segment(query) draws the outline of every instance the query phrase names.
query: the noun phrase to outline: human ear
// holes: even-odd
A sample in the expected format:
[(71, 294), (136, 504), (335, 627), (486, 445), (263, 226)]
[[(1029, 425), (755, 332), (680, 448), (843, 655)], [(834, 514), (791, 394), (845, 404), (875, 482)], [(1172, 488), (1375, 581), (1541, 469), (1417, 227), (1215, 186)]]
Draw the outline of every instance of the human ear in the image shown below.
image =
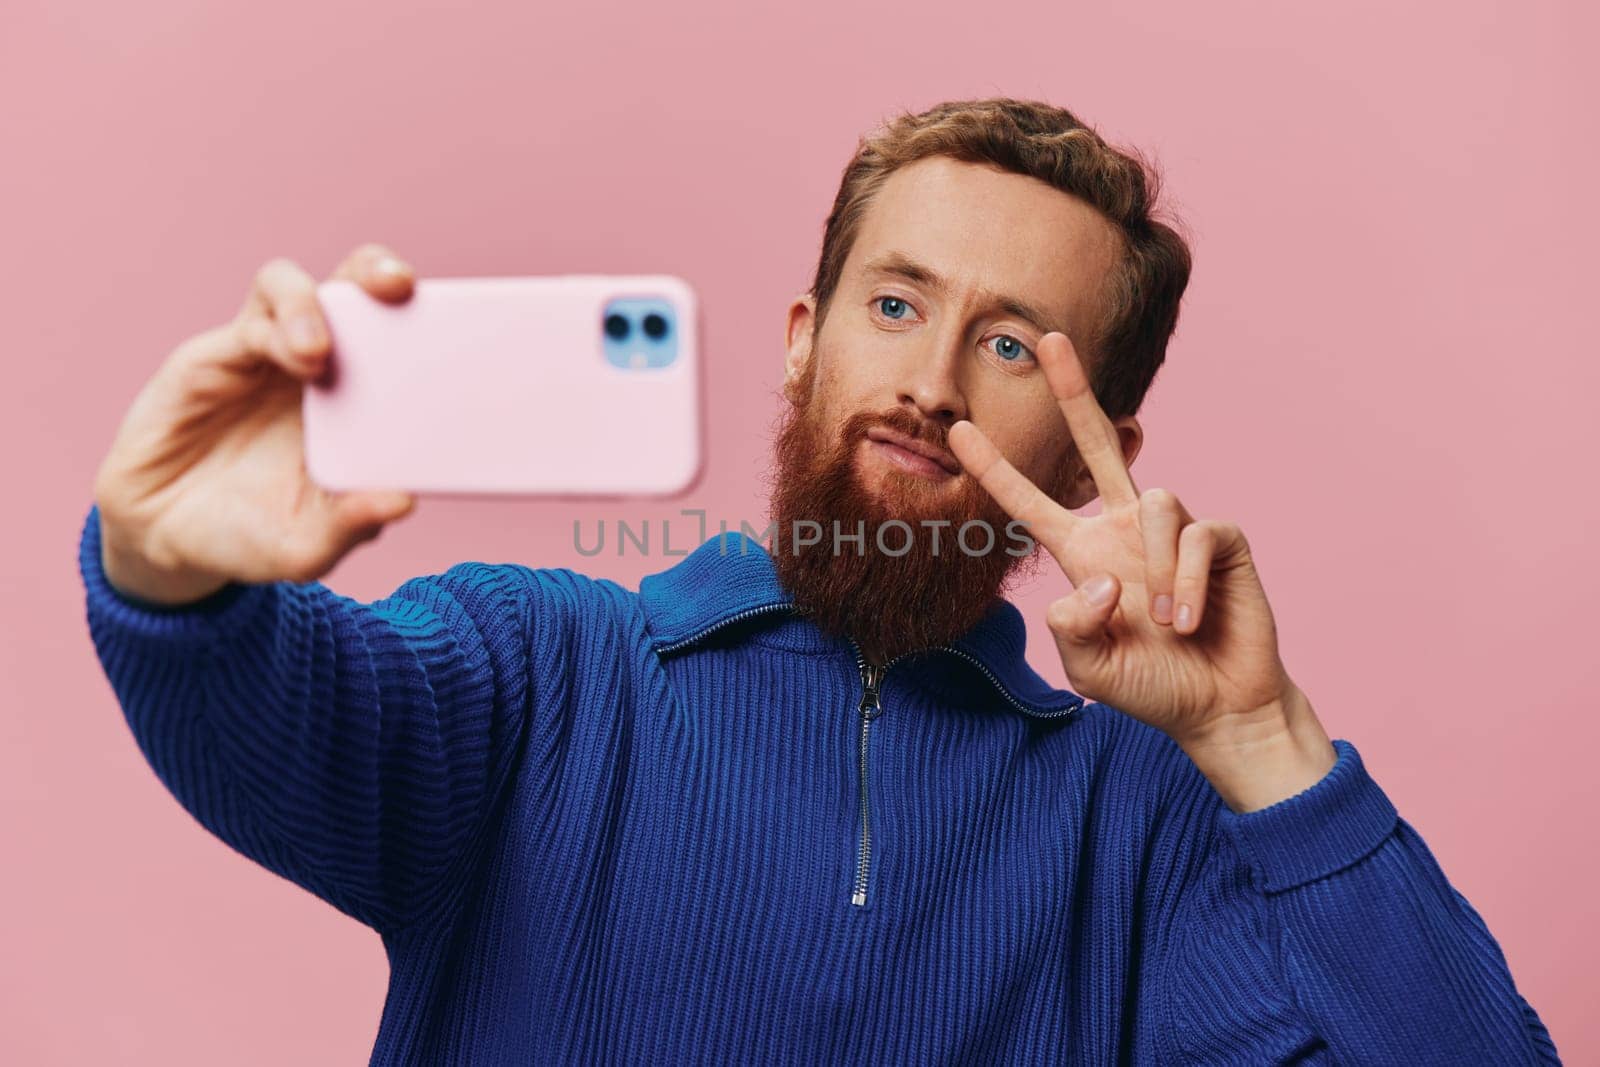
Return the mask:
[[(1067, 461), (1077, 465), (1071, 486), (1064, 499), (1059, 502), (1065, 507), (1072, 511), (1084, 507), (1098, 497), (1099, 491), (1087, 466), (1075, 447), (1069, 454)], [(1123, 454), (1124, 466), (1131, 470), (1132, 464), (1142, 448), (1143, 430), (1136, 417), (1131, 415), (1112, 420)]]
[(815, 318), (815, 299), (809, 294), (802, 294), (794, 299), (789, 306), (787, 314), (785, 343), (786, 349), (784, 391), (793, 403), (797, 398), (792, 393), (793, 388), (802, 378), (813, 349)]

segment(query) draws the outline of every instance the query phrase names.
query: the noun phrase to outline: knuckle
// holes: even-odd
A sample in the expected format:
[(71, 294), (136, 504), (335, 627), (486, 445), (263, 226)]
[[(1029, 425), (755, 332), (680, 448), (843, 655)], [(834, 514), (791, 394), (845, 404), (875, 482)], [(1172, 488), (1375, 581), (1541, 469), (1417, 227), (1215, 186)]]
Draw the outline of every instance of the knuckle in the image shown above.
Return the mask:
[(1177, 572), (1175, 562), (1150, 563), (1146, 568), (1147, 582), (1152, 595), (1168, 590), (1173, 586)]
[(249, 351), (238, 326), (225, 327), (222, 336), (202, 335), (176, 347), (152, 378), (151, 387), (169, 400), (175, 397), (205, 403), (227, 394), (232, 372), (229, 357), (234, 352)]
[(242, 315), (229, 322), (186, 338), (173, 347), (162, 362), (156, 375), (167, 379), (173, 374), (205, 359), (208, 353), (220, 347), (226, 348), (237, 347), (240, 339), (240, 323), (244, 316)]
[(1160, 487), (1152, 487), (1144, 490), (1139, 496), (1141, 507), (1153, 511), (1175, 511), (1178, 506), (1178, 499), (1175, 493), (1168, 489)]
[(260, 355), (272, 355), (274, 351), (274, 333), (272, 321), (264, 316), (252, 314), (237, 318), (230, 326), (229, 346), (239, 351), (253, 353)]
[(1223, 520), (1206, 520), (1203, 524), (1198, 522), (1193, 525), (1204, 525), (1205, 544), (1212, 548), (1224, 543), (1234, 544), (1247, 555), (1249, 554), (1249, 544), (1240, 526), (1235, 522)]
[(1073, 621), (1075, 614), (1070, 603), (1065, 597), (1055, 601), (1049, 606), (1046, 617), (1047, 625), (1052, 632), (1058, 635), (1065, 635), (1073, 632)]
[(219, 377), (215, 369), (206, 362), (198, 359), (188, 359), (177, 362), (172, 368), (168, 380), (179, 397), (186, 398), (192, 402), (209, 403), (219, 394)]
[(266, 321), (261, 315), (254, 313), (244, 313), (235, 318), (226, 326), (227, 340), (231, 346), (243, 349), (252, 349), (260, 339)]
[(315, 281), (297, 262), (285, 256), (274, 256), (266, 261), (257, 273), (257, 281), (260, 288), (269, 293), (275, 301), (287, 304), (297, 304), (314, 299)]
[(267, 282), (295, 268), (295, 264), (287, 256), (275, 255), (264, 261), (257, 270), (255, 277), (259, 282)]

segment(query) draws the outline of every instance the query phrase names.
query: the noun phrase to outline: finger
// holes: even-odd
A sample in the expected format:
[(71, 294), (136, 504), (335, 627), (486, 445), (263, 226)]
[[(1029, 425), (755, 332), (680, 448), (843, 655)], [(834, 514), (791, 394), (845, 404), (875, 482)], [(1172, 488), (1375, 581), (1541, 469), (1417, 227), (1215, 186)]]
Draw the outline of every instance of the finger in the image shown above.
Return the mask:
[(408, 515), (415, 507), (415, 494), (399, 490), (365, 490), (337, 494), (333, 504), (334, 523), (344, 529), (360, 532), (367, 531), (374, 526), (381, 526)]
[(256, 358), (267, 360), (301, 380), (309, 380), (319, 375), (324, 367), (324, 359), (315, 352), (295, 348), (281, 325), (262, 315), (251, 315), (234, 321), (233, 331), (240, 355), (245, 359)]
[(174, 349), (159, 373), (164, 376), (175, 376), (178, 386), (175, 395), (185, 403), (199, 402), (207, 406), (234, 398), (260, 385), (259, 371), (265, 366), (273, 366), (300, 380), (308, 380), (320, 373), (320, 361), (304, 358), (291, 349), (282, 334), (270, 320), (258, 315), (249, 315), (196, 335)]
[(1036, 354), (1050, 387), (1065, 417), (1074, 443), (1090, 471), (1104, 505), (1108, 507), (1133, 504), (1138, 494), (1125, 462), (1116, 429), (1095, 398), (1085, 370), (1069, 337), (1053, 330), (1041, 339)]
[(1174, 630), (1181, 635), (1191, 635), (1198, 629), (1203, 614), (1210, 575), (1216, 559), (1218, 540), (1216, 525), (1208, 521), (1196, 521), (1184, 526), (1179, 538), (1178, 562), (1175, 578), (1175, 595), (1176, 607), (1173, 622)]
[(1174, 493), (1164, 489), (1152, 487), (1139, 495), (1139, 524), (1143, 541), (1150, 617), (1160, 625), (1172, 623), (1174, 607), (1174, 584), (1178, 566), (1180, 531), (1192, 520)]
[(293, 580), (304, 582), (315, 580), (325, 575), (346, 555), (359, 544), (375, 539), (389, 523), (405, 516), (414, 509), (415, 497), (403, 491), (375, 490), (325, 495), (322, 503), (323, 521), (305, 528), (304, 534), (285, 547), (285, 556), (280, 565), (282, 573)]
[(326, 357), (329, 346), (329, 332), (316, 296), (316, 283), (312, 276), (296, 263), (284, 257), (275, 257), (264, 264), (257, 272), (242, 318), (266, 318), (281, 332), (290, 351), (303, 361), (321, 363)]
[(1097, 652), (1108, 636), (1107, 627), (1121, 595), (1121, 582), (1112, 574), (1099, 574), (1077, 586), (1072, 593), (1053, 602), (1047, 611), (1047, 623), (1055, 639), (1069, 674), (1081, 678), (1091, 674), (1085, 655)]
[(968, 420), (958, 420), (947, 434), (948, 445), (964, 469), (971, 474), (1008, 514), (1025, 525), (1030, 536), (1043, 543), (1059, 560), (1060, 554), (1055, 550), (1077, 518), (1013, 467), (980, 429)]
[(374, 297), (389, 302), (403, 302), (411, 296), (414, 287), (415, 275), (413, 268), (385, 245), (367, 242), (354, 250), (333, 272), (332, 277), (356, 282)]

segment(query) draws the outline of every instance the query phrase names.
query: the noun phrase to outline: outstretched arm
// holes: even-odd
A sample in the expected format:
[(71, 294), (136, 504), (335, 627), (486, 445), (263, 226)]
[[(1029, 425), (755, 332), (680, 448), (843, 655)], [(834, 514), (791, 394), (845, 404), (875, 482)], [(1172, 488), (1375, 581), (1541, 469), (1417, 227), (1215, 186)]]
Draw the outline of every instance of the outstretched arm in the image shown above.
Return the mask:
[(410, 579), (385, 599), (362, 604), (315, 582), (231, 583), (203, 600), (172, 609), (124, 596), (104, 575), (97, 508), (91, 507), (82, 533), (79, 556), (89, 627), (99, 658), (140, 748), (164, 784), (197, 820), (237, 850), (381, 932), (397, 929), (445, 907), (511, 762), (532, 696), (530, 614), (537, 577), (523, 566), (461, 563), (442, 574)]

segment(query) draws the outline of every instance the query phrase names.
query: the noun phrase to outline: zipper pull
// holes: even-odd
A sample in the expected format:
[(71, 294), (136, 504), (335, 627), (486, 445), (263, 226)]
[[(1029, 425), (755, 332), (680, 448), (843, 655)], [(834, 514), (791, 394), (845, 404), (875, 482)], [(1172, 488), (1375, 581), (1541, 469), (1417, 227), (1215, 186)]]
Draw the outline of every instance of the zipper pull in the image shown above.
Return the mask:
[(879, 689), (885, 670), (882, 666), (864, 663), (860, 666), (863, 689), (859, 710), (864, 719), (874, 719), (881, 711)]

